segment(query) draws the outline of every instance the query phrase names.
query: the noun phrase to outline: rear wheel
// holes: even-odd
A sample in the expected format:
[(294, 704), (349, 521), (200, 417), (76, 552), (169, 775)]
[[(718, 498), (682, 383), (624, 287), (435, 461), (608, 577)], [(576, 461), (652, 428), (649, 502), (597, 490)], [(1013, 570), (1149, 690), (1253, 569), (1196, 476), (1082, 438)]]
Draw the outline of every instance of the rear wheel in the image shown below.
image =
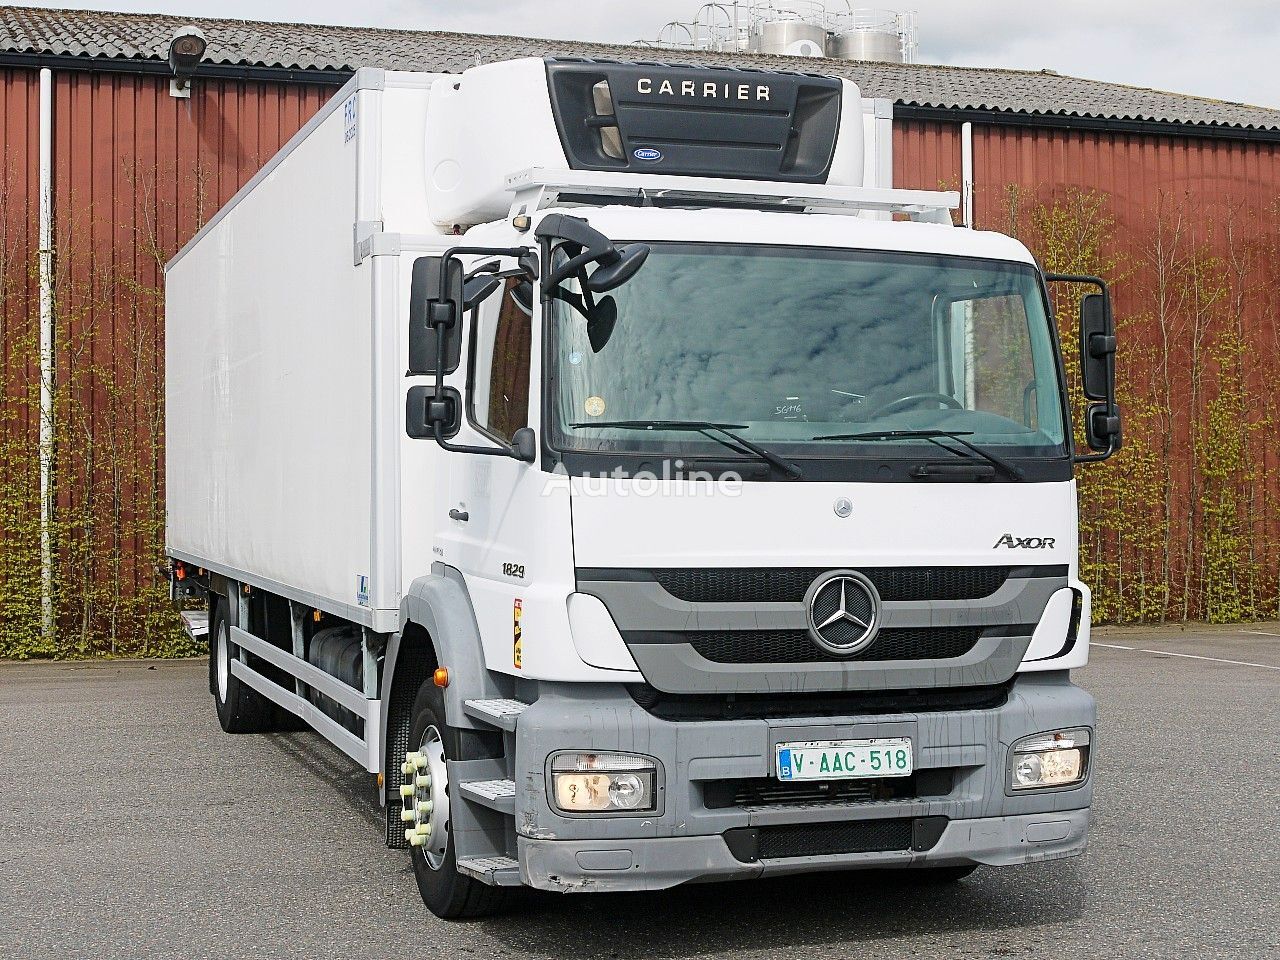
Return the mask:
[(448, 759), (461, 757), (461, 739), (459, 732), (446, 724), (442, 691), (428, 678), (421, 686), (415, 699), (409, 743), (416, 755), (417, 772), (408, 776), (414, 792), (404, 799), (403, 809), (416, 811), (415, 819), (405, 822), (406, 829), (418, 835), (411, 843), (410, 855), (421, 898), (434, 915), (444, 919), (477, 918), (495, 913), (504, 906), (507, 891), (462, 874), (457, 869), (455, 846), (450, 833)]
[(216, 599), (210, 626), (212, 687), (219, 721), (225, 732), (232, 733), (245, 733), (262, 732), (272, 729), (275, 716), (274, 704), (232, 674), (230, 663), (240, 657), (239, 648), (231, 641), (225, 599)]

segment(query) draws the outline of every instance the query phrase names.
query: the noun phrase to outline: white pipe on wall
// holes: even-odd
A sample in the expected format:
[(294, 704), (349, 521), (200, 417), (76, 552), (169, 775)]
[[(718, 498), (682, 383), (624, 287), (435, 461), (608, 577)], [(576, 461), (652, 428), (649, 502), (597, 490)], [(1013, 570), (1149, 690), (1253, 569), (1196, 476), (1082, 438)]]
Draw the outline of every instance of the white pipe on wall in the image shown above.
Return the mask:
[(52, 72), (44, 67), (39, 74), (39, 187), (38, 210), (39, 248), (38, 252), (40, 383), (39, 428), (41, 579), (42, 627), (46, 638), (51, 638), (54, 626), (53, 603), (53, 566), (51, 528), (52, 518), (52, 478), (54, 431), (53, 390), (54, 385), (53, 320), (53, 208), (52, 109)]
[(972, 126), (971, 122), (964, 122), (961, 129), (962, 175), (962, 215), (963, 227), (974, 228), (974, 168)]

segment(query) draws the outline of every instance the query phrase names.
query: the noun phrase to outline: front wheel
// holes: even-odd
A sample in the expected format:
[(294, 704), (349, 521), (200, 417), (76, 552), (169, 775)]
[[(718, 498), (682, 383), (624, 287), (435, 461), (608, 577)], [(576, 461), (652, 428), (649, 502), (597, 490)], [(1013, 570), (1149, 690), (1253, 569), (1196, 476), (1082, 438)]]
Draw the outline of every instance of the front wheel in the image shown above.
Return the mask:
[(406, 775), (412, 794), (403, 798), (403, 809), (413, 812), (413, 819), (405, 821), (412, 865), (422, 900), (431, 912), (442, 919), (476, 918), (493, 914), (503, 907), (507, 891), (462, 874), (457, 869), (455, 846), (450, 834), (448, 759), (460, 757), (460, 733), (446, 724), (442, 692), (429, 677), (421, 686), (415, 699), (409, 743), (416, 772)]

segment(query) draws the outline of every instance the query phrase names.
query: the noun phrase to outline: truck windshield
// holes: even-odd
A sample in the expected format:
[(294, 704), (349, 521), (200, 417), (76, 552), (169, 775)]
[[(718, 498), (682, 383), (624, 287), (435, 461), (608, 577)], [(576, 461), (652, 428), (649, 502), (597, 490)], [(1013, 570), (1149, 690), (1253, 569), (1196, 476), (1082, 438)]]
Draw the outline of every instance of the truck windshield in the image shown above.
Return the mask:
[[(1055, 458), (1065, 455), (1065, 415), (1050, 323), (1036, 271), (1028, 264), (947, 256), (806, 248), (654, 243), (648, 261), (635, 277), (614, 291), (618, 320), (606, 337), (563, 303), (556, 302), (551, 314), (553, 373), (551, 425), (556, 446), (563, 450), (724, 457), (724, 448), (700, 432), (675, 428), (682, 422), (730, 423), (752, 442), (791, 459), (939, 457), (920, 432), (951, 431), (1003, 458)], [(634, 430), (619, 424), (654, 421), (654, 429)]]

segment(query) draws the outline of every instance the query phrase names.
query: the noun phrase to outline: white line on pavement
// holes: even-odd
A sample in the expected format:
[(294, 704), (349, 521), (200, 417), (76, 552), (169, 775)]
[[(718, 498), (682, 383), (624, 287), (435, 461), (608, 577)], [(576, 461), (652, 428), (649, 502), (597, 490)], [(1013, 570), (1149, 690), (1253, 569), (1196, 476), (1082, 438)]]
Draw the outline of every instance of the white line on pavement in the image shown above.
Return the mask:
[(1273, 637), (1280, 637), (1280, 633), (1273, 633), (1264, 631), (1252, 630), (1243, 630), (1238, 632), (1249, 634)]
[(1280, 670), (1280, 666), (1273, 665), (1188, 654), (1156, 649), (1140, 648), (1115, 644), (1100, 643), (1091, 641), (1090, 646), (1094, 646), (1160, 655), (1246, 666), (1274, 670)]

